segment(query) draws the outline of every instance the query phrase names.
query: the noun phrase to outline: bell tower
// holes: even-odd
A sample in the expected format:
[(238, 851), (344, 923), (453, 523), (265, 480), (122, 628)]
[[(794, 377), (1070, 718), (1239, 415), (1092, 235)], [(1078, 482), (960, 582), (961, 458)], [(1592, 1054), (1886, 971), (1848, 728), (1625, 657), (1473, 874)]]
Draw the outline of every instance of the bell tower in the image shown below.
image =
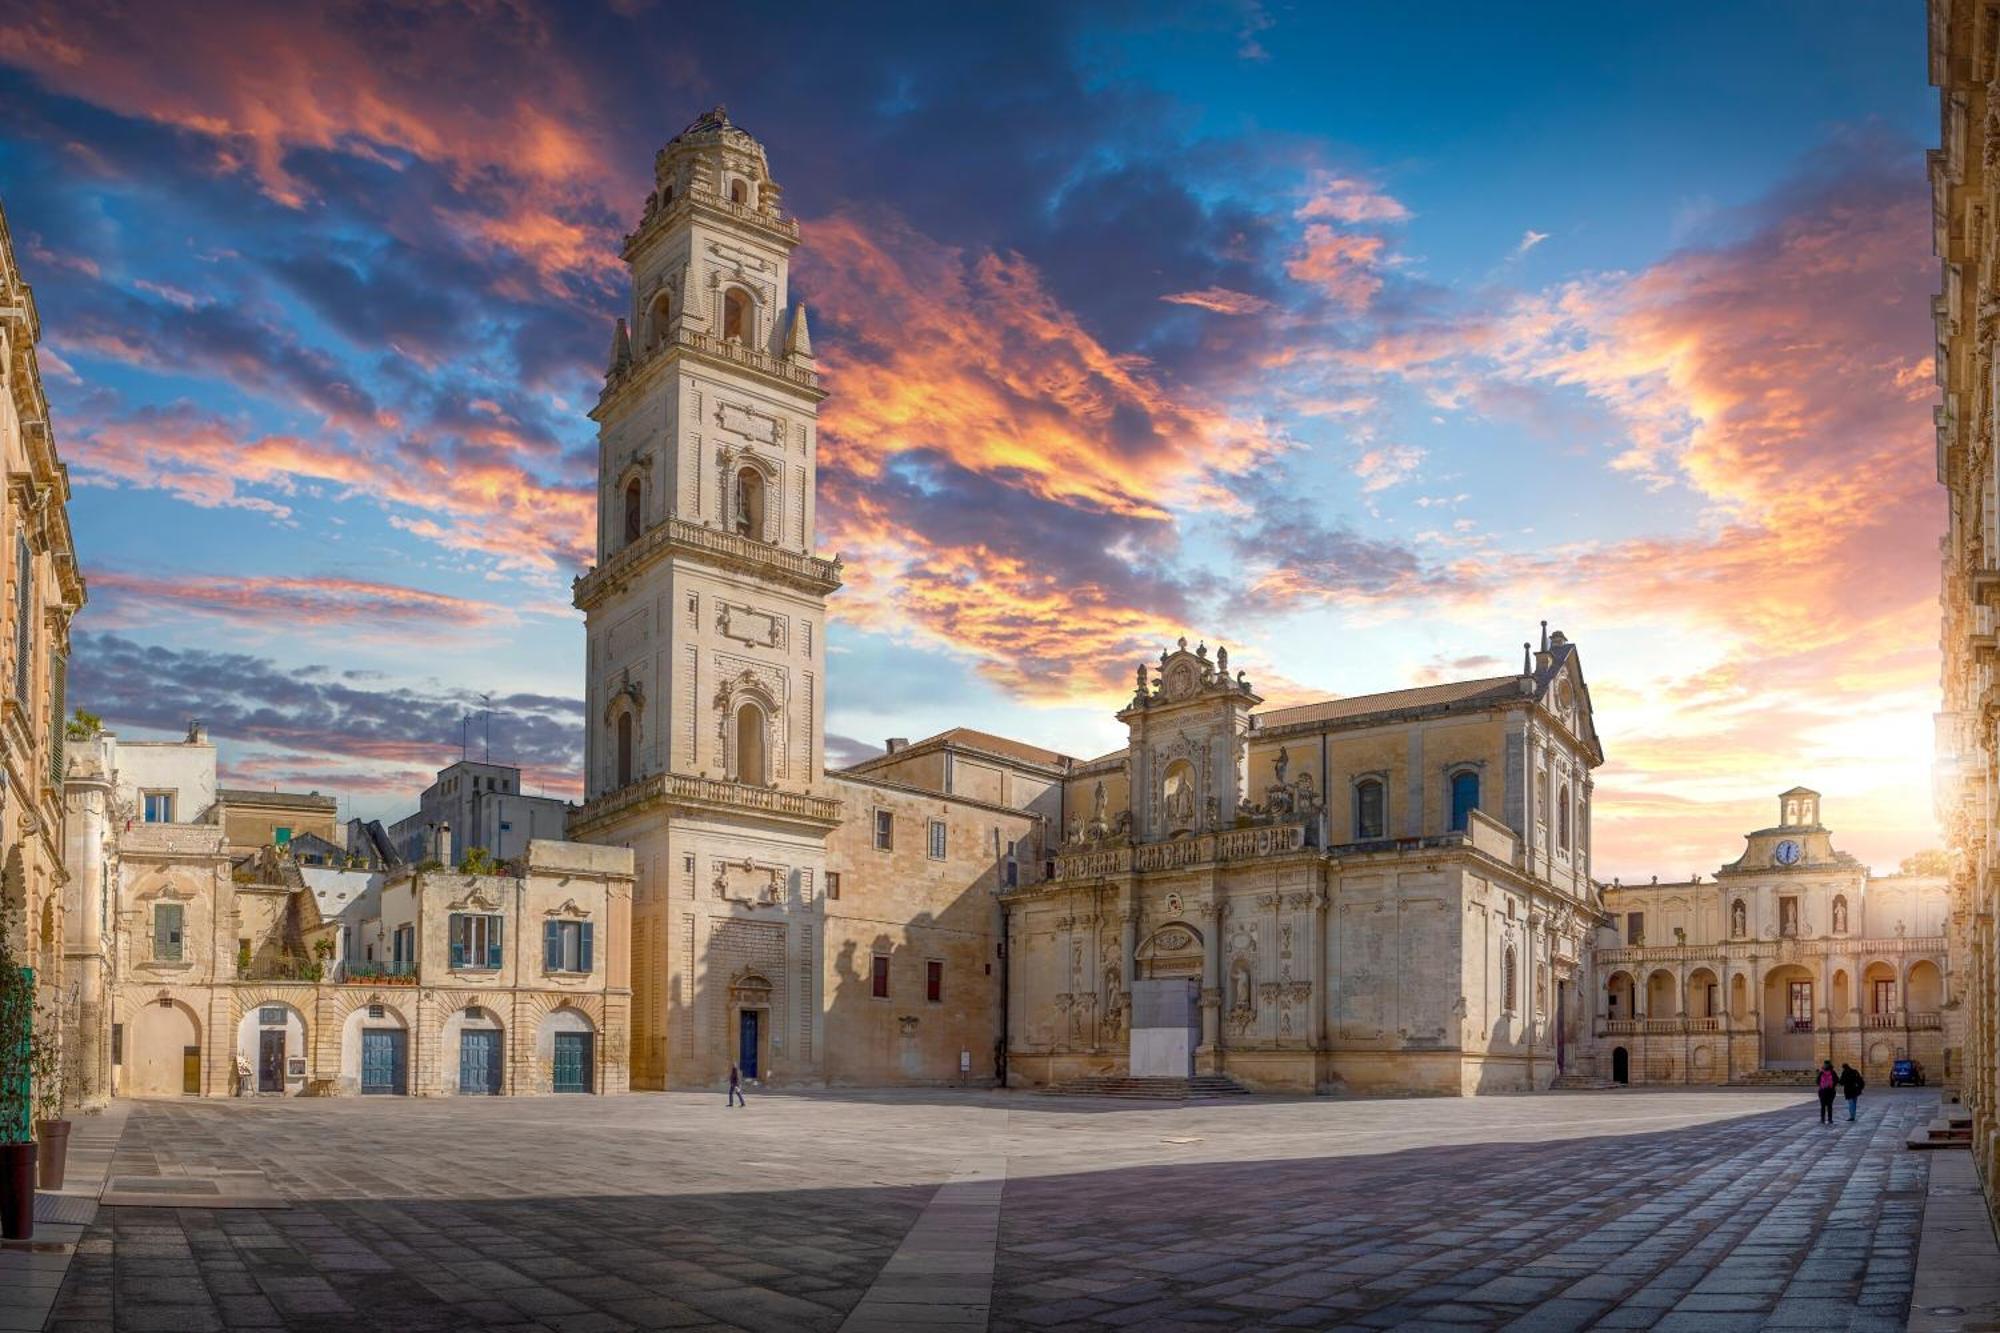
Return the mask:
[[(816, 1062), (817, 995), (798, 995), (818, 970), (798, 965), (811, 952), (827, 834), (839, 821), (839, 802), (822, 795), (825, 599), (840, 586), (840, 563), (815, 555), (816, 408), (822, 399), (803, 306), (791, 303), (787, 273), (800, 228), (785, 213), (762, 146), (717, 107), (689, 125), (656, 154), (654, 187), (621, 252), (631, 278), (631, 307), (615, 324), (602, 396), (591, 414), (599, 427), (597, 562), (573, 587), (587, 626), (585, 805), (571, 820), (572, 838), (629, 845), (638, 853), (634, 948), (668, 950), (668, 934), (685, 929), (668, 958), (640, 959), (637, 976), (687, 972), (663, 995), (634, 997), (634, 1086), (703, 1081), (735, 1062), (768, 1078), (809, 1071)], [(685, 1025), (668, 1021), (676, 1005), (689, 1010)], [(672, 1050), (669, 1032), (689, 1038)]]

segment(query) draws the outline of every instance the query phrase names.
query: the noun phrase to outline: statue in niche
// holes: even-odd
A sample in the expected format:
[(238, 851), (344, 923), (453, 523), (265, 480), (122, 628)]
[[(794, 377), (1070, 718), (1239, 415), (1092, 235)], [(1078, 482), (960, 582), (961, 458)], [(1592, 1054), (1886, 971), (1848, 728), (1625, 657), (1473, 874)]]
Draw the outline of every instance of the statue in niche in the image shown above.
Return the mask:
[(1166, 779), (1165, 804), (1168, 817), (1176, 826), (1185, 826), (1191, 823), (1195, 816), (1194, 782), (1191, 767), (1176, 764), (1169, 769)]
[(1092, 803), (1092, 810), (1088, 830), (1092, 840), (1099, 840), (1106, 836), (1109, 830), (1107, 816), (1107, 794), (1104, 782), (1100, 779), (1095, 785)]
[(1832, 910), (1832, 929), (1834, 933), (1845, 933), (1848, 929), (1847, 906), (1845, 897), (1836, 897)]
[(1733, 904), (1731, 919), (1731, 932), (1733, 937), (1741, 937), (1746, 934), (1747, 924), (1747, 917), (1745, 905), (1739, 900)]

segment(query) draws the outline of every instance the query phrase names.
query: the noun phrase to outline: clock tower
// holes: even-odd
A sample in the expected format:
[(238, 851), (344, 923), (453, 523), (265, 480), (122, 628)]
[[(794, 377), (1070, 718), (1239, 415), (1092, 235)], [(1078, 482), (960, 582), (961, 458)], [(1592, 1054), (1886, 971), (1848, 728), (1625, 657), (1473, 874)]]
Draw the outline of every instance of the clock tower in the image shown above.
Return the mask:
[(785, 213), (762, 146), (717, 108), (697, 119), (659, 151), (642, 218), (621, 252), (631, 278), (630, 312), (616, 322), (603, 394), (592, 414), (599, 426), (597, 565), (575, 583), (574, 599), (587, 621), (586, 803), (571, 822), (572, 838), (630, 846), (636, 852), (633, 1086), (707, 1084), (733, 1064), (762, 1081), (816, 1077), (822, 1043), (816, 938), (827, 834), (839, 821), (839, 803), (822, 790), (825, 599), (841, 585), (839, 563), (814, 554), (817, 379), (804, 307), (790, 303), (787, 266), (800, 229)]

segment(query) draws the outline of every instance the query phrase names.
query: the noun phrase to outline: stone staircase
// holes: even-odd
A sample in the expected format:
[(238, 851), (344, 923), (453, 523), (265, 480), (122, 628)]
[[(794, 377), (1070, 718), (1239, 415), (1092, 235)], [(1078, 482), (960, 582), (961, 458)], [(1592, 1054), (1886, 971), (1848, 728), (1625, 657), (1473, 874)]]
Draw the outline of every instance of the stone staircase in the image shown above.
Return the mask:
[(1249, 1096), (1251, 1091), (1227, 1075), (1198, 1075), (1186, 1078), (1097, 1075), (1068, 1080), (1040, 1090), (1038, 1095), (1106, 1097), (1132, 1100), (1173, 1102)]
[(1551, 1091), (1570, 1090), (1609, 1090), (1621, 1086), (1609, 1080), (1590, 1075), (1575, 1073), (1565, 1073), (1555, 1078), (1550, 1085)]
[(1791, 1087), (1809, 1089), (1814, 1088), (1817, 1074), (1817, 1069), (1765, 1069), (1751, 1071), (1731, 1081), (1731, 1086), (1746, 1087)]
[(1940, 1114), (1926, 1125), (1913, 1129), (1905, 1141), (1909, 1149), (1923, 1150), (1971, 1147), (1972, 1131), (1972, 1116), (1969, 1110), (1957, 1103), (1947, 1103), (1940, 1108)]

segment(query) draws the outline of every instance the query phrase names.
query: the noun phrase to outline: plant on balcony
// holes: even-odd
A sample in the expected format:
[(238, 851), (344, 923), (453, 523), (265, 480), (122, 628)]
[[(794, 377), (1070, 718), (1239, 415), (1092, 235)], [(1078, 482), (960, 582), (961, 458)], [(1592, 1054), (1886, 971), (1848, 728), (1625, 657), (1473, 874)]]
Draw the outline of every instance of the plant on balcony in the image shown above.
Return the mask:
[(81, 742), (90, 740), (100, 734), (103, 730), (101, 718), (79, 707), (74, 710), (72, 718), (65, 724), (65, 733), (68, 740)]
[(460, 860), (458, 869), (461, 873), (469, 875), (492, 875), (497, 873), (497, 867), (489, 851), (483, 847), (473, 846), (466, 849)]

